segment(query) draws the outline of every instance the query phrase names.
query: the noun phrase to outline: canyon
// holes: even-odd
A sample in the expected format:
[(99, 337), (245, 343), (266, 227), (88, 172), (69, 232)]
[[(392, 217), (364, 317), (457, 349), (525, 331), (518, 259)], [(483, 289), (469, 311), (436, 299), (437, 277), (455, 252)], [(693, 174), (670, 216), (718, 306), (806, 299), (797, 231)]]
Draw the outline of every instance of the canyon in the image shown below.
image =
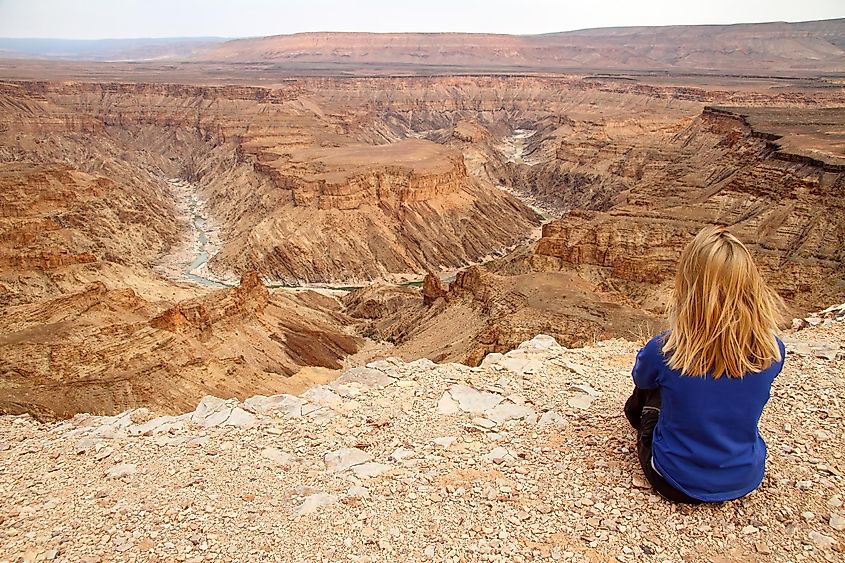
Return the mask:
[[(478, 365), (490, 353), (503, 353), (543, 332), (569, 348), (617, 337), (639, 340), (661, 329), (679, 251), (704, 224), (723, 223), (748, 244), (767, 280), (787, 300), (788, 316), (804, 316), (845, 299), (845, 80), (840, 74), (841, 20), (766, 29), (798, 40), (814, 30), (814, 53), (826, 42), (829, 57), (801, 67), (786, 54), (750, 76), (734, 75), (739, 66), (708, 58), (722, 73), (694, 59), (672, 64), (625, 55), (638, 64), (595, 64), (588, 72), (538, 71), (561, 45), (591, 40), (603, 52), (648, 30), (607, 31), (514, 41), (518, 61), (535, 61), (518, 72), (488, 68), (491, 38), (455, 36), (458, 55), (434, 51), (429, 39), (407, 35), (394, 51), (375, 48), (388, 37), (314, 35), (216, 42), (173, 62), (0, 61), (0, 411), (52, 419), (87, 412), (105, 415), (144, 405), (174, 415), (191, 408), (205, 395), (242, 399), (257, 394), (296, 393), (334, 378), (346, 369), (388, 356)], [(337, 49), (348, 49), (359, 73), (320, 65), (337, 59)], [(407, 52), (431, 52), (428, 63), (410, 64)], [(294, 60), (287, 54), (305, 45), (311, 54)], [(720, 41), (737, 41), (736, 29), (725, 29)], [(666, 30), (664, 40), (677, 43), (677, 30)], [(372, 60), (359, 54), (368, 48), (382, 54)]]

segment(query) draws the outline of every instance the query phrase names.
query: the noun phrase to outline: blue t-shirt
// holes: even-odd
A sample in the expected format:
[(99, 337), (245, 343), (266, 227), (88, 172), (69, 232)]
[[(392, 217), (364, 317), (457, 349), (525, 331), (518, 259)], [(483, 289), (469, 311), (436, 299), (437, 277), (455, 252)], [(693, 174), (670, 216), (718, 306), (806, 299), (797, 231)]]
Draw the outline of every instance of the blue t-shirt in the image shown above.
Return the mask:
[(766, 446), (758, 430), (758, 422), (770, 395), (771, 384), (782, 368), (785, 352), (783, 343), (778, 339), (782, 359), (761, 372), (747, 374), (742, 378), (702, 376), (686, 376), (668, 366), (662, 351), (664, 333), (651, 339), (638, 353), (632, 374), (636, 386), (645, 389), (659, 388), (661, 393), (661, 411), (654, 432), (652, 455), (653, 466), (671, 485), (691, 497), (708, 502), (717, 502), (739, 498), (757, 488), (762, 481), (765, 468)]

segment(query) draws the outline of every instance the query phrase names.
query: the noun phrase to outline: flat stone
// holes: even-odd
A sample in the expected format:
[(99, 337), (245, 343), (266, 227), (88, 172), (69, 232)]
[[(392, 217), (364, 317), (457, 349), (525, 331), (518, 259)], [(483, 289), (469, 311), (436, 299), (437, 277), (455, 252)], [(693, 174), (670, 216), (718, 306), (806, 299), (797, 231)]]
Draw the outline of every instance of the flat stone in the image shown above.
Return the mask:
[(137, 466), (134, 464), (120, 464), (112, 467), (108, 469), (105, 473), (107, 477), (116, 479), (125, 477), (137, 473)]
[(567, 399), (567, 403), (570, 407), (583, 410), (587, 410), (591, 405), (595, 398), (594, 396), (586, 393), (579, 393)]
[(533, 409), (522, 404), (517, 404), (507, 401), (499, 404), (492, 409), (483, 413), (491, 420), (498, 423), (504, 422), (508, 420), (521, 419), (526, 417), (534, 413)]
[(448, 449), (451, 445), (451, 444), (455, 442), (456, 438), (455, 436), (447, 436), (443, 437), (439, 437), (432, 440), (432, 442), (444, 448), (444, 449)]
[(393, 374), (395, 367), (404, 364), (403, 360), (395, 357), (388, 357), (388, 358), (367, 363), (366, 366), (367, 368), (374, 369), (386, 372), (389, 374)]
[(202, 398), (191, 416), (191, 422), (200, 424), (212, 413), (219, 411), (225, 406), (226, 402), (225, 400), (210, 395)]
[(364, 389), (379, 389), (387, 386), (394, 382), (394, 379), (389, 376), (381, 370), (364, 367), (360, 367), (347, 370), (339, 377), (328, 386), (336, 391), (338, 387), (344, 385), (354, 384)]
[(496, 364), (504, 358), (504, 355), (500, 353), (490, 353), (485, 356), (481, 363), (480, 367), (484, 368), (489, 367)]
[(564, 426), (568, 423), (563, 415), (553, 410), (550, 410), (543, 413), (540, 417), (538, 423), (541, 427), (550, 426)]
[(311, 411), (306, 415), (317, 425), (325, 425), (335, 418), (337, 415), (335, 411), (326, 407), (321, 407)]
[(85, 437), (76, 442), (74, 449), (75, 453), (80, 454), (84, 453), (94, 448), (97, 444), (102, 443), (100, 439), (89, 437)]
[(318, 492), (307, 497), (299, 506), (294, 509), (294, 516), (299, 517), (314, 513), (320, 508), (326, 506), (336, 503), (339, 500), (337, 496), (323, 492)]
[(327, 453), (324, 458), (325, 465), (329, 471), (338, 472), (344, 471), (356, 465), (368, 462), (372, 460), (372, 455), (358, 448), (343, 448)]
[(390, 465), (373, 462), (361, 463), (363, 464), (353, 465), (350, 469), (358, 478), (366, 478), (379, 476), (389, 470), (391, 467)]
[(142, 424), (130, 427), (129, 433), (144, 436), (150, 436), (170, 431), (171, 429), (176, 430), (184, 427), (185, 417), (161, 416)]
[(352, 486), (347, 491), (347, 496), (357, 498), (366, 498), (370, 495), (369, 491), (366, 487), (360, 486)]
[(458, 384), (451, 387), (448, 391), (452, 398), (457, 401), (460, 409), (466, 412), (477, 413), (482, 413), (493, 408), (497, 405), (504, 399), (501, 395), (480, 391), (472, 387)]
[(601, 396), (601, 392), (595, 389), (589, 384), (577, 384), (569, 386), (571, 389), (585, 393), (595, 397)]
[(256, 396), (246, 399), (243, 404), (244, 408), (258, 414), (263, 414), (265, 415), (278, 412), (293, 417), (297, 417), (302, 416), (302, 407), (308, 402), (300, 397), (288, 394), (278, 394), (271, 396)]
[(845, 517), (835, 513), (831, 513), (829, 521), (829, 525), (835, 530), (840, 531), (845, 530)]
[(539, 334), (532, 339), (521, 343), (518, 347), (518, 349), (524, 350), (526, 349), (545, 350), (553, 348), (559, 348), (560, 344), (551, 336), (543, 334)]
[(587, 371), (585, 367), (575, 363), (568, 361), (563, 362), (565, 368), (574, 373), (582, 377), (587, 377)]
[(822, 549), (832, 549), (837, 544), (836, 540), (832, 537), (825, 535), (813, 530), (809, 532), (809, 537), (813, 544)]
[(322, 385), (317, 385), (307, 390), (300, 396), (310, 402), (319, 406), (334, 409), (341, 405), (343, 399), (326, 386)]
[(454, 414), (460, 411), (459, 405), (452, 397), (447, 390), (442, 396), (438, 402), (436, 409), (436, 413), (442, 415), (449, 415)]
[(261, 455), (272, 462), (279, 465), (287, 465), (297, 460), (298, 458), (277, 448), (271, 447), (267, 447), (262, 450)]
[[(219, 426), (225, 422), (229, 417), (231, 413), (231, 408), (227, 405), (222, 405), (219, 410), (210, 412), (198, 423), (207, 428)], [(191, 420), (195, 420), (193, 416)]]
[(488, 430), (493, 428), (498, 424), (492, 420), (486, 418), (478, 417), (472, 419), (471, 423), (476, 426)]
[(388, 456), (392, 459), (396, 461), (401, 461), (410, 457), (414, 455), (413, 451), (402, 447), (396, 449)]
[(507, 449), (501, 446), (500, 446), (493, 449), (489, 452), (483, 456), (483, 459), (490, 461), (494, 463), (501, 463), (505, 461), (515, 459)]
[(258, 421), (256, 416), (239, 407), (234, 407), (231, 412), (225, 423), (226, 426), (231, 426), (239, 428), (252, 428)]
[(542, 368), (543, 364), (540, 360), (530, 358), (518, 357), (510, 357), (506, 356), (497, 363), (499, 365), (512, 372), (518, 374), (534, 374)]

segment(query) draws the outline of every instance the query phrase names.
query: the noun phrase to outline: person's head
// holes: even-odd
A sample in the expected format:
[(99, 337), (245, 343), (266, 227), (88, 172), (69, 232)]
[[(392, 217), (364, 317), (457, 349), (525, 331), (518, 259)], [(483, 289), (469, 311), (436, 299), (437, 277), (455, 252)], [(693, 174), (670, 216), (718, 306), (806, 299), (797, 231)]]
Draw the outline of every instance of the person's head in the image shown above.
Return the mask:
[(780, 320), (782, 300), (763, 280), (748, 250), (743, 243), (723, 227), (711, 226), (701, 230), (682, 252), (675, 281), (675, 287), (669, 307), (670, 330), (662, 347), (671, 367), (687, 375), (704, 375), (740, 377), (747, 373), (761, 371), (780, 359), (780, 352), (774, 333)]

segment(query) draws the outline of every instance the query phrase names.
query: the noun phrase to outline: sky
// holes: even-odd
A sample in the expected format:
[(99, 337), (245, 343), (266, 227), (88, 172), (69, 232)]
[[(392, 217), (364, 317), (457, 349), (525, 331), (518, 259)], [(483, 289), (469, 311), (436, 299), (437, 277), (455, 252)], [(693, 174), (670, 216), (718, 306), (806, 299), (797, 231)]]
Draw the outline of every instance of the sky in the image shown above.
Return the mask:
[(845, 17), (845, 0), (556, 0), (275, 0), (0, 0), (0, 37), (21, 37), (79, 39), (218, 36), (223, 37), (249, 37), (312, 31), (429, 32), (480, 32), (528, 34), (614, 26), (698, 24), (780, 21), (799, 21)]

